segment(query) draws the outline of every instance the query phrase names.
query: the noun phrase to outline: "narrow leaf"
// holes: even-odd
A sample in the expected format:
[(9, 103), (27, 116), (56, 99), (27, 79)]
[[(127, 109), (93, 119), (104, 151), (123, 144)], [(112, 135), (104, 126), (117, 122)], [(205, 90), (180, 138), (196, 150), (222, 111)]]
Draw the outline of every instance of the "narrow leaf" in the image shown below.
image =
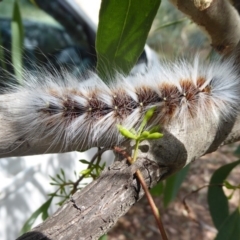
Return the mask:
[(113, 75), (116, 69), (127, 75), (135, 64), (142, 52), (150, 29), (154, 18), (160, 5), (160, 0), (127, 0), (123, 1), (109, 0), (102, 0), (99, 16), (99, 22), (96, 40), (96, 48), (98, 61), (97, 64), (97, 70), (101, 78), (106, 81), (108, 77)]
[(48, 210), (53, 198), (52, 196), (49, 200), (48, 200), (42, 205), (34, 212), (32, 214), (30, 217), (25, 223), (21, 230), (21, 234), (22, 234), (28, 231), (32, 228), (32, 226), (38, 217), (38, 216), (42, 214), (42, 219), (45, 220), (48, 216)]
[(213, 185), (222, 184), (234, 167), (236, 167), (239, 163), (240, 165), (240, 160), (239, 160), (232, 163), (224, 165), (215, 171), (212, 176), (210, 182), (211, 187), (208, 188), (208, 203), (211, 216), (214, 224), (217, 229), (219, 230), (224, 221), (228, 218), (229, 214), (228, 200), (226, 196), (223, 191), (222, 187), (216, 186), (211, 186)]
[(2, 36), (1, 30), (0, 32), (0, 62), (1, 68), (4, 68), (2, 69), (7, 70), (6, 63), (4, 57), (4, 48), (2, 47), (3, 45), (2, 39), (3, 41)]
[(164, 206), (167, 207), (170, 202), (174, 200), (178, 192), (180, 187), (188, 172), (189, 168), (190, 165), (188, 165), (182, 169), (178, 172), (171, 176), (166, 180), (166, 182), (164, 190)]
[(238, 146), (234, 153), (236, 156), (240, 157), (240, 146)]
[(240, 239), (240, 214), (239, 209), (236, 209), (231, 215), (227, 217), (227, 218), (222, 225), (215, 239), (216, 240), (235, 240)]
[(157, 132), (149, 134), (149, 136), (147, 136), (147, 139), (158, 139), (163, 137), (163, 134), (162, 133), (158, 133)]
[(137, 136), (132, 133), (131, 131), (124, 127), (120, 125), (117, 125), (117, 127), (119, 131), (121, 134), (122, 135), (127, 138), (132, 139), (137, 139)]
[(224, 186), (228, 189), (236, 189), (237, 187), (229, 183), (228, 181), (224, 181)]
[(152, 195), (153, 196), (159, 196), (163, 193), (164, 189), (164, 187), (163, 182), (160, 182), (150, 190), (150, 192)]
[(160, 132), (161, 128), (160, 129), (160, 125), (158, 125), (153, 127), (149, 130), (149, 134), (150, 133)]
[(161, 29), (176, 25), (188, 20), (190, 20), (186, 17), (184, 17), (184, 18), (171, 22), (165, 24), (160, 26), (161, 27), (157, 27), (154, 31), (159, 31)]
[(12, 40), (12, 44), (11, 42), (12, 48), (11, 46), (12, 62), (13, 66), (16, 77), (19, 83), (22, 83), (22, 68), (23, 62), (22, 64), (23, 47), (24, 33), (21, 15), (18, 0), (15, 0), (13, 8), (12, 21), (11, 20)]
[(107, 235), (104, 235), (100, 237), (99, 240), (107, 240), (108, 239)]
[(156, 107), (154, 107), (150, 108), (145, 114), (144, 117), (144, 121), (148, 122), (152, 117), (156, 109)]
[(85, 160), (86, 159), (82, 159), (78, 161), (84, 164), (88, 164), (89, 166), (89, 161)]
[(86, 169), (81, 171), (80, 170), (80, 174), (85, 176), (86, 177), (91, 173), (92, 169)]

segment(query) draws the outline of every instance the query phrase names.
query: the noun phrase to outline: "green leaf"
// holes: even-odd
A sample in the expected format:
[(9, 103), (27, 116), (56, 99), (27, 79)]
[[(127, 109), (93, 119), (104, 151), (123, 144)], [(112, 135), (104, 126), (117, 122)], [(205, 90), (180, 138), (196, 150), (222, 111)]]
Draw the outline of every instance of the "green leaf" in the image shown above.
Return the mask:
[(141, 135), (140, 134), (140, 138), (146, 139), (150, 134), (149, 131), (143, 131)]
[(158, 125), (153, 127), (149, 130), (149, 134), (150, 133), (160, 132), (161, 128), (160, 129), (160, 125)]
[(142, 120), (148, 122), (152, 117), (156, 109), (156, 107), (153, 107), (151, 108), (146, 112), (144, 116), (144, 120)]
[(237, 209), (230, 215), (229, 215), (223, 223), (215, 239), (216, 240), (235, 240), (240, 239), (240, 214), (239, 209)]
[(159, 182), (158, 184), (151, 189), (150, 190), (150, 194), (151, 192), (152, 196), (159, 196), (163, 193), (164, 189), (164, 187), (163, 182)]
[(2, 34), (0, 30), (0, 63), (1, 67), (5, 70), (7, 70), (7, 69), (4, 57), (4, 48), (2, 47), (3, 45), (2, 38)]
[(49, 184), (52, 185), (59, 185), (59, 183), (50, 182)]
[(235, 189), (238, 187), (231, 185), (233, 184), (230, 184), (226, 179), (224, 182), (224, 186), (228, 189)]
[(63, 175), (64, 179), (65, 177), (65, 173), (63, 169), (61, 168), (60, 170), (62, 175)]
[(234, 153), (235, 155), (239, 157), (240, 155), (240, 146), (238, 146)]
[(179, 24), (185, 21), (190, 20), (186, 17), (183, 18), (172, 22), (170, 22), (165, 24), (160, 26), (161, 27), (157, 27), (154, 31), (159, 31), (161, 29), (172, 26)]
[(163, 134), (161, 133), (154, 132), (156, 133), (152, 133), (148, 135), (146, 139), (158, 139), (163, 137)]
[(166, 180), (166, 182), (164, 190), (164, 200), (163, 198), (164, 203), (164, 207), (167, 207), (170, 202), (174, 200), (178, 192), (180, 187), (188, 172), (189, 168), (190, 165), (188, 165), (182, 169), (178, 172), (171, 176)]
[(122, 135), (127, 138), (131, 139), (135, 139), (136, 141), (137, 137), (137, 136), (132, 133), (131, 131), (124, 127), (120, 125), (117, 125), (117, 127), (119, 131), (121, 134)]
[(104, 235), (100, 237), (99, 240), (107, 240), (108, 239), (107, 235)]
[(233, 190), (229, 196), (227, 196), (228, 201), (229, 200), (232, 199), (233, 194), (234, 196), (235, 190)]
[(156, 133), (151, 133), (151, 135), (148, 131), (144, 131), (137, 139), (141, 141), (148, 139), (158, 139), (163, 137), (163, 134), (162, 133), (154, 132)]
[(98, 61), (97, 64), (97, 70), (100, 77), (106, 82), (108, 77), (114, 75), (116, 69), (127, 75), (136, 63), (143, 50), (146, 40), (154, 18), (160, 5), (161, 0), (126, 0), (122, 1), (112, 0), (102, 0), (99, 16), (99, 22), (96, 39), (96, 48)]
[(144, 116), (143, 120), (139, 128), (138, 133), (139, 134), (141, 134), (145, 126), (149, 120), (150, 120), (154, 113), (156, 109), (156, 107), (151, 107), (153, 108), (148, 109)]
[(90, 168), (80, 171), (80, 174), (86, 176), (84, 177), (88, 177), (92, 170), (91, 168), (89, 169)]
[[(224, 221), (228, 218), (229, 214), (228, 200), (226, 196), (223, 191), (222, 187), (216, 186), (210, 186), (208, 189), (208, 203), (211, 216), (214, 224), (217, 229), (219, 230)], [(223, 184), (224, 181), (232, 170), (234, 168), (239, 164), (240, 164), (240, 160), (239, 160), (232, 163), (228, 164), (225, 165), (216, 170), (213, 174), (210, 181), (210, 185)]]
[(12, 37), (12, 41), (11, 45), (12, 45), (11, 51), (12, 57), (12, 62), (16, 78), (21, 85), (22, 81), (22, 73), (23, 59), (22, 61), (23, 50), (24, 32), (22, 20), (18, 0), (15, 0), (13, 8), (12, 20), (11, 23)]
[(86, 159), (82, 159), (78, 161), (84, 164), (88, 164), (89, 166), (89, 161), (85, 160)]
[(49, 177), (53, 180), (51, 181), (57, 182), (57, 180), (53, 177), (49, 175)]
[(62, 183), (64, 181), (60, 175), (61, 174), (57, 174), (56, 176)]
[(38, 216), (42, 214), (42, 220), (44, 220), (49, 216), (48, 214), (48, 210), (53, 198), (54, 197), (52, 197), (48, 200), (42, 205), (34, 212), (32, 214), (28, 220), (27, 220), (21, 230), (21, 233), (19, 234), (22, 234), (28, 231), (32, 228), (32, 226), (36, 220)]

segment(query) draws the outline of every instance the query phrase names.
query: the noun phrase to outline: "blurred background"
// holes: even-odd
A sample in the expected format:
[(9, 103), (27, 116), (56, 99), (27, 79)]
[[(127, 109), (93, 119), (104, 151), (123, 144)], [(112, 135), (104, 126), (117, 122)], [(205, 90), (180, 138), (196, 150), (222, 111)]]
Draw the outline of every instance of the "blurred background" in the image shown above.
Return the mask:
[[(2, 47), (0, 51), (0, 86), (4, 89), (6, 79), (11, 80), (13, 74), (17, 74), (19, 68), (14, 66), (21, 66), (33, 72), (40, 67), (45, 67), (51, 72), (65, 68), (77, 77), (87, 69), (94, 69), (96, 62), (95, 41), (100, 1), (94, 0), (55, 0), (49, 1), (45, 0), (37, 1), (24, 0), (18, 1), (17, 10), (15, 0), (0, 1), (0, 43)], [(0, 239), (11, 240), (18, 236), (24, 224), (34, 212), (49, 199), (49, 193), (56, 191), (56, 186), (50, 185), (51, 180), (50, 176), (54, 177), (63, 170), (66, 178), (76, 182), (80, 172), (86, 169), (86, 163), (80, 159), (90, 161), (96, 152), (95, 148), (83, 153), (75, 152), (60, 154), (48, 154), (35, 156), (4, 158), (0, 159)], [(188, 198), (188, 204), (191, 209), (191, 215), (187, 214), (181, 199), (192, 191), (208, 183), (212, 174), (217, 167), (237, 159), (232, 154), (238, 146), (235, 144), (221, 149), (217, 152), (206, 156), (192, 164), (179, 174), (163, 184), (158, 185), (152, 192), (162, 213), (164, 225), (169, 235), (169, 239), (188, 240), (213, 239), (216, 234), (209, 212), (206, 198), (207, 188), (204, 189)], [(207, 36), (201, 32), (198, 27), (177, 10), (168, 1), (163, 0), (150, 32), (145, 49), (137, 64), (149, 64), (156, 52), (160, 58), (172, 60), (177, 57), (188, 57), (198, 53), (205, 58), (213, 55)], [(126, 216), (122, 217), (106, 238), (123, 240), (128, 239), (159, 239), (159, 234), (149, 207), (144, 197), (140, 202), (133, 207)], [(21, 14), (22, 32), (13, 32), (13, 20), (19, 20), (19, 10)], [(59, 207), (56, 203), (61, 202), (61, 198), (54, 198), (48, 209), (50, 215)], [(101, 158), (109, 164), (113, 157), (110, 152), (106, 152)], [(89, 176), (81, 181), (79, 188), (83, 187), (93, 178)], [(41, 222), (41, 214), (39, 214), (31, 227)], [(232, 198), (231, 202), (232, 206), (236, 206), (236, 198)], [(23, 55), (23, 60), (18, 58), (19, 53)], [(15, 58), (15, 63), (10, 60)], [(237, 180), (233, 177), (232, 182)]]

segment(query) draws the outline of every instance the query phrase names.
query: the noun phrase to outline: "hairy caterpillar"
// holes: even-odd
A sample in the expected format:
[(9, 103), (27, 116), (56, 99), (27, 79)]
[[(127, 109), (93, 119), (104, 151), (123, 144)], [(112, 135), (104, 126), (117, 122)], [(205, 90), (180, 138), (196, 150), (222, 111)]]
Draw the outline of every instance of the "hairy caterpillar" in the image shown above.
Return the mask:
[[(239, 94), (240, 86), (237, 72), (231, 60), (202, 63), (197, 55), (192, 61), (181, 60), (174, 63), (164, 63), (155, 60), (153, 66), (149, 67), (146, 72), (125, 77), (118, 73), (109, 84), (105, 84), (96, 74), (90, 73), (88, 77), (80, 81), (67, 73), (63, 76), (59, 76), (41, 73), (34, 76), (27, 72), (23, 75), (25, 80), (23, 86), (15, 86), (9, 91), (14, 93), (15, 100), (9, 105), (15, 110), (7, 114), (13, 128), (15, 137), (28, 139), (30, 141), (37, 142), (49, 137), (65, 146), (76, 142), (79, 150), (95, 146), (111, 146), (121, 143), (122, 139), (115, 125), (120, 124), (128, 128), (138, 128), (144, 114), (149, 108), (156, 107), (150, 126), (159, 124), (166, 128), (171, 124), (187, 129), (192, 127), (196, 128), (210, 118), (215, 118), (217, 123), (222, 119), (228, 119), (236, 115), (239, 108), (240, 98)], [(3, 101), (0, 105), (4, 106)]]

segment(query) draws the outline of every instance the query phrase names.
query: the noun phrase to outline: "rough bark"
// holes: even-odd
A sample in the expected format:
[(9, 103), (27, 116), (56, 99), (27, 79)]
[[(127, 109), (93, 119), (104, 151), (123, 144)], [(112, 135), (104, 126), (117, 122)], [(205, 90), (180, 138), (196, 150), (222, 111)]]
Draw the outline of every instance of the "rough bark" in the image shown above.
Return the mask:
[(240, 20), (239, 15), (236, 9), (231, 5), (230, 1), (226, 0), (170, 0), (178, 9), (184, 13), (198, 25), (207, 32), (211, 39), (212, 45), (216, 50), (222, 54), (227, 54), (231, 52), (237, 44), (240, 38)]
[(75, 194), (72, 201), (71, 199), (65, 204), (52, 216), (43, 223), (18, 239), (24, 240), (29, 239), (56, 239), (60, 240), (67, 239), (79, 239), (77, 240), (97, 239), (107, 231), (115, 224), (119, 217), (125, 214), (133, 204), (134, 204), (143, 196), (143, 192), (133, 174), (139, 168), (140, 168), (148, 186), (152, 186), (165, 174), (165, 169), (160, 167), (155, 163), (146, 159), (138, 159), (137, 164), (129, 166), (125, 160), (115, 162), (112, 166), (105, 170), (98, 179), (87, 186), (82, 191)]
[(148, 186), (151, 187), (174, 172), (182, 168), (185, 164), (198, 158), (205, 153), (213, 151), (223, 142), (228, 143), (233, 140), (239, 139), (240, 127), (239, 123), (240, 116), (234, 125), (234, 121), (222, 124), (222, 128), (212, 123), (206, 128), (206, 123), (202, 129), (192, 129), (192, 132), (185, 132), (180, 129), (171, 129), (172, 133), (166, 130), (164, 131), (165, 137), (159, 141), (149, 142), (143, 142), (140, 147), (139, 157), (134, 165), (129, 166), (125, 160), (115, 161), (113, 165), (107, 169), (105, 169), (99, 178), (90, 184), (81, 191), (74, 194), (73, 201), (69, 200), (52, 216), (31, 231), (18, 238), (18, 240), (36, 239), (37, 240), (49, 239), (53, 240), (72, 239), (97, 239), (102, 235), (111, 229), (118, 219), (128, 211), (130, 207), (138, 201), (143, 196), (143, 192), (139, 184), (134, 175), (136, 169), (140, 169)]

